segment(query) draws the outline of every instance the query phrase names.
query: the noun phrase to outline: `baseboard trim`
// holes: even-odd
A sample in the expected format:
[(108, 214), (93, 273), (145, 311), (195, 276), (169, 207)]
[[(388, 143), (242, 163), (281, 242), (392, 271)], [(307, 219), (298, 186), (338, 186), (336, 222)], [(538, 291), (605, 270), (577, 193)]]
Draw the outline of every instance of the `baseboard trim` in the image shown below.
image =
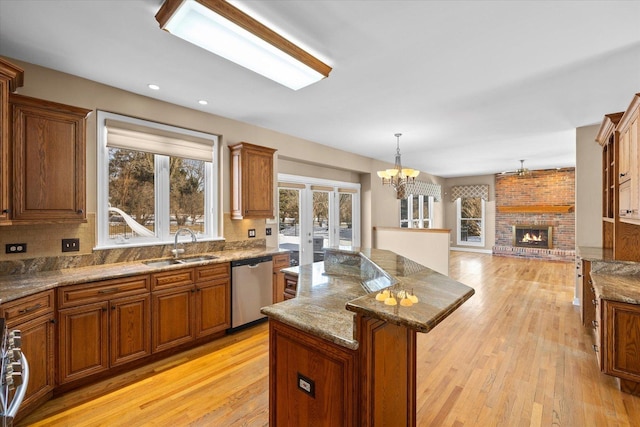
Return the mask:
[(470, 252), (479, 253), (492, 254), (492, 250), (488, 249), (478, 249), (472, 248), (454, 247), (450, 247), (450, 250), (455, 251)]

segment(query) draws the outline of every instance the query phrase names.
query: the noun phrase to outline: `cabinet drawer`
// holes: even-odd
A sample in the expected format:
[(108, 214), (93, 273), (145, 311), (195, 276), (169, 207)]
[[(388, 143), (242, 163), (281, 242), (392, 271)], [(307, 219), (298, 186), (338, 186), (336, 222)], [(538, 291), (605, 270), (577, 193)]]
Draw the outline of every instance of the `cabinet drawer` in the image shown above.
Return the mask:
[(115, 279), (85, 284), (68, 286), (58, 288), (59, 308), (75, 306), (94, 302), (105, 301), (117, 297), (133, 295), (149, 291), (149, 275), (147, 275)]
[(158, 273), (151, 274), (152, 279), (151, 282), (152, 290), (165, 289), (185, 285), (190, 285), (194, 283), (195, 272), (195, 268), (186, 268), (184, 269), (174, 270)]
[(54, 290), (49, 290), (2, 304), (2, 315), (5, 319), (10, 330), (13, 325), (20, 323), (39, 317), (39, 316), (52, 313), (54, 309)]
[(289, 267), (289, 254), (281, 254), (277, 255), (273, 255), (273, 268), (275, 269), (279, 269)]
[(198, 267), (196, 269), (196, 281), (198, 282), (217, 279), (224, 279), (230, 277), (230, 263), (222, 263), (214, 264)]
[(297, 292), (297, 286), (298, 278), (295, 276), (285, 275), (285, 290), (284, 288), (285, 297), (288, 295), (295, 297)]

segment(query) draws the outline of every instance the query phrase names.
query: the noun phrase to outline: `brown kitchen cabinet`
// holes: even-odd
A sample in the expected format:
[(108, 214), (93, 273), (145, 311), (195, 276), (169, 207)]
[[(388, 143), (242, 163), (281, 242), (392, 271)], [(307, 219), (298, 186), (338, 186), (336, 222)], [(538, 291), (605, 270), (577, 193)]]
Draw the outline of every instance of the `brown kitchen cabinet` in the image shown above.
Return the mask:
[(153, 352), (159, 352), (185, 344), (202, 337), (225, 331), (230, 327), (230, 267), (228, 262), (193, 268), (185, 268), (152, 274), (152, 303), (153, 321), (152, 344)]
[(335, 426), (358, 426), (357, 393), (353, 386), (357, 381), (356, 373), (357, 353), (322, 339), (301, 332), (278, 321), (270, 320), (270, 398), (269, 425), (276, 426), (298, 425)]
[(229, 147), (231, 160), (231, 219), (247, 219), (274, 218), (273, 185), (274, 176), (273, 169), (273, 156), (276, 150), (242, 142)]
[(9, 102), (9, 94), (23, 85), (24, 75), (24, 71), (20, 68), (0, 58), (0, 224), (8, 221), (10, 217), (11, 196), (12, 192), (10, 188), (11, 174), (11, 145), (10, 138), (11, 118)]
[(107, 371), (111, 368), (151, 355), (151, 347), (149, 275), (130, 277), (62, 287), (58, 289), (59, 342), (58, 355), (58, 384), (64, 384)]
[(620, 136), (619, 169), (619, 214), (621, 221), (625, 221), (640, 225), (640, 164), (638, 160), (639, 151), (638, 147), (640, 143), (638, 140), (639, 135), (640, 115), (640, 94), (636, 94), (633, 99), (629, 107), (620, 120), (618, 127)]
[(8, 302), (2, 304), (2, 315), (5, 319), (8, 330), (17, 329), (21, 331), (22, 340), (21, 349), (29, 364), (30, 370), (30, 378), (23, 403), (18, 414), (18, 418), (51, 397), (55, 386), (55, 337), (55, 315), (54, 290), (49, 290)]
[(285, 284), (283, 296), (284, 300), (292, 299), (296, 297), (297, 290), (298, 278), (296, 275), (288, 274), (285, 273), (284, 278), (284, 286)]
[(10, 208), (10, 218), (13, 224), (47, 222), (86, 222), (86, 202), (85, 173), (86, 141), (85, 120), (91, 110), (66, 105), (10, 93), (9, 100), (11, 110), (12, 174), (11, 188), (13, 192), (12, 204)]
[(285, 273), (280, 270), (289, 267), (290, 261), (290, 257), (288, 253), (283, 254), (277, 254), (272, 257), (273, 265), (273, 303), (284, 301), (285, 277)]
[(640, 395), (640, 305), (602, 299), (602, 330), (603, 344), (602, 356), (604, 360), (603, 367), (605, 373), (619, 378), (621, 390), (636, 395)]

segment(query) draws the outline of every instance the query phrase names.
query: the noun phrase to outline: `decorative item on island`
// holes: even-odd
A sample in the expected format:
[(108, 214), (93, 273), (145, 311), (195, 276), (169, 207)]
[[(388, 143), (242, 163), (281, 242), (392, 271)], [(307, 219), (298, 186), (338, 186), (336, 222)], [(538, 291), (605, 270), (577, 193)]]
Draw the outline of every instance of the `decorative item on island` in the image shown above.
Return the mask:
[(390, 251), (371, 249), (350, 250), (329, 248), (325, 250), (324, 261), (283, 270), (288, 283), (293, 282), (296, 297), (261, 309), (270, 319), (270, 425), (308, 425), (312, 419), (314, 424), (351, 426), (368, 425), (416, 425), (416, 332), (427, 333), (452, 313), (474, 294), (474, 289)]

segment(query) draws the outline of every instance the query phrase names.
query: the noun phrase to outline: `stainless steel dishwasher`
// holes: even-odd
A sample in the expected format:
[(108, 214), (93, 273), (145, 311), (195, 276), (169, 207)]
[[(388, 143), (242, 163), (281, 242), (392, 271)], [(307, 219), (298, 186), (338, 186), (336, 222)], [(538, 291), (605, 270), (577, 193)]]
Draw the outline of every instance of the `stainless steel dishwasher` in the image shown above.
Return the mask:
[(262, 320), (266, 317), (260, 312), (260, 308), (269, 305), (273, 304), (273, 270), (272, 255), (262, 257), (240, 260), (231, 262), (232, 272), (231, 277), (232, 281), (231, 298), (232, 302), (231, 319), (231, 330)]

